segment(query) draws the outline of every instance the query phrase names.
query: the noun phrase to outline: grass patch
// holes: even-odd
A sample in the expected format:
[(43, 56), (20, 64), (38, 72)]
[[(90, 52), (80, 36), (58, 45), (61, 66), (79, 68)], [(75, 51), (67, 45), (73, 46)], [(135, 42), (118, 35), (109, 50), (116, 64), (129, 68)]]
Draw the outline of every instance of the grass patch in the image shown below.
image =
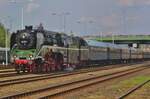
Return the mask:
[(150, 79), (150, 77), (146, 76), (139, 76), (137, 77), (131, 78), (127, 80), (121, 81), (117, 84), (112, 86), (111, 87), (112, 90), (116, 90), (116, 92), (120, 92), (118, 93), (123, 92), (135, 86), (136, 85), (137, 85), (149, 79)]
[(150, 77), (148, 76), (135, 76), (137, 77), (133, 77), (126, 80), (121, 80), (123, 81), (116, 82), (116, 84), (113, 83), (112, 85), (107, 85), (97, 89), (95, 92), (90, 93), (86, 94), (87, 95), (80, 98), (81, 99), (116, 99), (125, 92), (127, 92), (127, 91), (135, 86), (140, 84), (145, 81), (150, 79)]

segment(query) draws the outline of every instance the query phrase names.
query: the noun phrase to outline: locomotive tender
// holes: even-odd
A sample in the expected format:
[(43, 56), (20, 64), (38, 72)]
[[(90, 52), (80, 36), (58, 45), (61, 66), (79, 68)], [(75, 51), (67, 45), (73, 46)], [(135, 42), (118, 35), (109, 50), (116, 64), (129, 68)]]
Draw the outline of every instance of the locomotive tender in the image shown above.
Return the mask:
[(126, 62), (134, 61), (145, 60), (150, 58), (150, 52), (145, 52), (139, 49), (136, 49), (118, 46), (113, 44), (106, 43), (102, 43), (91, 40), (85, 40), (81, 37), (69, 36), (65, 34), (49, 31), (44, 30), (43, 28), (33, 29), (32, 26), (26, 26), (24, 30), (19, 30), (11, 35), (11, 42), (10, 47), (11, 45), (11, 52), (10, 50), (11, 56), (11, 61), (15, 66), (17, 72), (19, 73), (23, 71), (24, 72), (28, 71), (29, 72), (46, 72), (58, 70), (63, 70), (61, 69), (72, 67), (70, 68), (74, 68), (95, 64), (108, 64)]

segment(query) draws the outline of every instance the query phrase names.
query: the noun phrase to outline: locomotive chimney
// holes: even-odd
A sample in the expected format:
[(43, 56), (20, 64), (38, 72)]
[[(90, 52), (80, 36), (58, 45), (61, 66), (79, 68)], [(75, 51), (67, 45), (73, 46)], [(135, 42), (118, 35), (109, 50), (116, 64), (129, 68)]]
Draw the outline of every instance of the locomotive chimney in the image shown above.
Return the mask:
[(28, 30), (32, 30), (33, 26), (25, 26), (25, 29)]

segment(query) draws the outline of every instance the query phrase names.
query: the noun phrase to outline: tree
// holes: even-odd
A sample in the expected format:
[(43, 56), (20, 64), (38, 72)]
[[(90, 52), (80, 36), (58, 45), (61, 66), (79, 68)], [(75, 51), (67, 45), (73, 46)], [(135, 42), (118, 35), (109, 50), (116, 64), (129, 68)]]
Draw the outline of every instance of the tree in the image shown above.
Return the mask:
[(5, 47), (5, 41), (6, 31), (4, 26), (2, 26), (4, 25), (0, 23), (0, 47)]

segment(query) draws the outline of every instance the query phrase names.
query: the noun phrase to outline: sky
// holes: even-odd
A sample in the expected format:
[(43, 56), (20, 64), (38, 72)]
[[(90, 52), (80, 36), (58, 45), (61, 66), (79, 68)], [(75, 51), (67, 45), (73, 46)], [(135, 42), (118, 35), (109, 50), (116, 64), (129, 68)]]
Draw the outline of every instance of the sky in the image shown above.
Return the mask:
[(76, 35), (99, 35), (101, 31), (102, 32), (107, 34), (108, 33), (113, 33), (114, 35), (123, 34), (149, 34), (150, 32), (150, 0), (0, 0), (0, 21), (8, 28), (12, 31), (16, 31), (17, 29), (21, 29), (21, 23), (22, 7), (23, 9), (23, 18), (24, 22), (23, 25), (31, 25), (36, 26), (42, 23), (45, 29), (53, 31), (57, 31), (60, 32), (64, 31), (67, 33), (73, 32)]

